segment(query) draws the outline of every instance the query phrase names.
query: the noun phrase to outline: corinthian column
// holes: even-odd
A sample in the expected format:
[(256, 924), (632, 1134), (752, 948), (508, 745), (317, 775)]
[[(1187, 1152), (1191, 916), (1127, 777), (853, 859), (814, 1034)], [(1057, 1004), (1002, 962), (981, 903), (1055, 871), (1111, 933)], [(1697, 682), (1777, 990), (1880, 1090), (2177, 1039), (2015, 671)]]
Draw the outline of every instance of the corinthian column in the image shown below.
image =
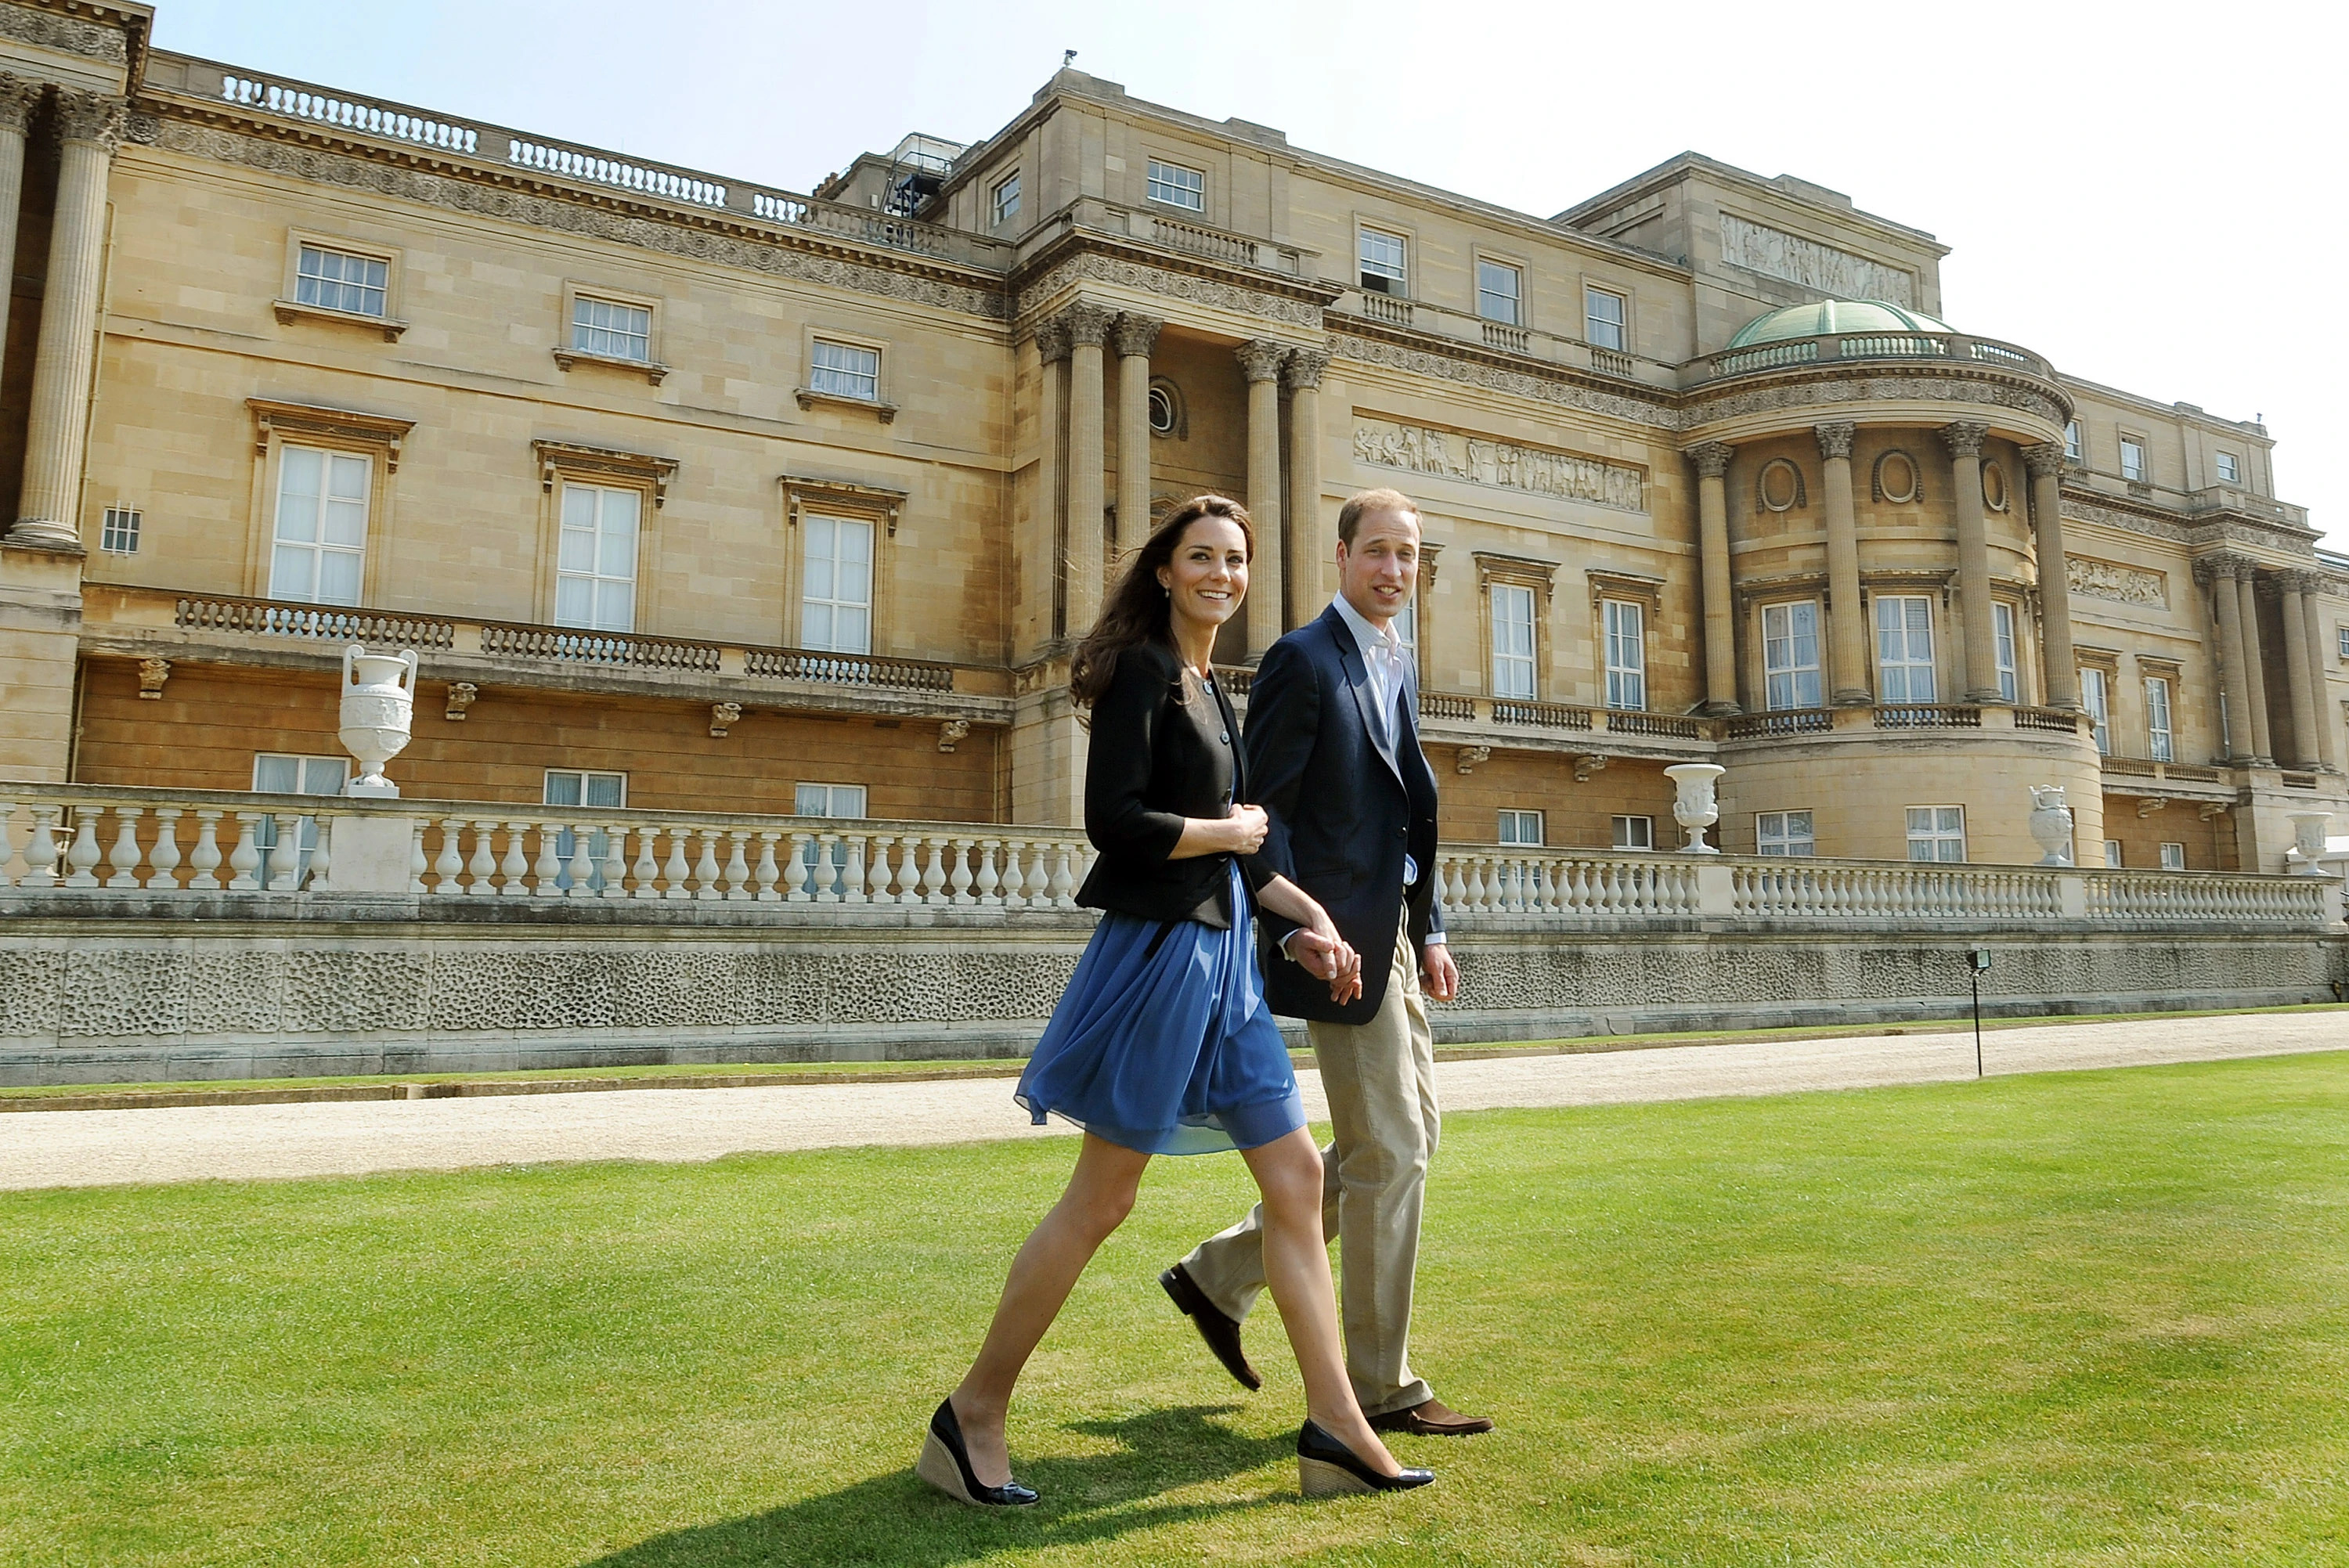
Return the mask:
[(1105, 551), (1105, 497), (1103, 345), (1114, 315), (1103, 306), (1081, 301), (1064, 310), (1060, 319), (1071, 344), (1070, 433), (1066, 488), (1068, 510), (1064, 533), (1068, 635), (1083, 638), (1098, 618), (1102, 603)]
[(2254, 759), (2256, 749), (2251, 721), (2251, 707), (2240, 609), (2234, 579), (2237, 557), (2218, 555), (2197, 560), (2194, 569), (2197, 579), (2211, 591), (2220, 637), (2221, 686), (2225, 698), (2223, 749), (2229, 761), (2247, 765)]
[(58, 181), (30, 403), (19, 517), (9, 536), (60, 544), (78, 542), (77, 511), (94, 361), (109, 169), (125, 121), (125, 98), (59, 88), (57, 116), (61, 141)]
[(1149, 418), (1150, 357), (1164, 323), (1160, 319), (1127, 312), (1117, 318), (1113, 339), (1120, 357), (1118, 439), (1119, 461), (1116, 521), (1118, 547), (1122, 554), (1141, 548), (1151, 530), (1151, 430)]
[(1867, 638), (1862, 611), (1851, 459), (1856, 427), (1852, 422), (1832, 422), (1814, 427), (1824, 465), (1823, 492), (1830, 610), (1829, 633), (1831, 701), (1838, 706), (1866, 706), (1873, 700), (1867, 675)]
[[(1040, 360), (1039, 431), (1036, 522), (1032, 535), (1040, 589), (1048, 599), (1054, 596), (1050, 591), (1062, 572), (1065, 559), (1065, 518), (1063, 489), (1068, 368), (1071, 347), (1065, 325), (1049, 320), (1037, 327), (1036, 339)], [(1049, 614), (1041, 619), (1044, 636), (1069, 634), (1065, 624), (1056, 630)]]
[(1246, 503), (1254, 523), (1257, 546), (1246, 607), (1247, 651), (1251, 660), (1261, 655), (1282, 633), (1284, 603), (1279, 449), (1279, 373), (1288, 347), (1272, 339), (1257, 338), (1241, 344), (1235, 352), (1248, 384), (1247, 494)]
[(1699, 543), (1705, 647), (1706, 712), (1715, 716), (1733, 716), (1742, 711), (1736, 698), (1735, 634), (1724, 475), (1734, 449), (1724, 442), (1705, 442), (1686, 450), (1699, 475)]
[(2289, 754), (2299, 768), (2313, 769), (2321, 766), (2318, 746), (2318, 686), (2312, 683), (2313, 669), (2303, 598), (2309, 587), (2316, 581), (2311, 573), (2289, 572), (2278, 574), (2285, 655), (2287, 685), (2292, 720), (2292, 746), (2288, 753), (2279, 748), (2279, 758)]
[(2327, 656), (2321, 596), (2325, 579), (2319, 573), (2308, 573), (2304, 578), (2301, 601), (2307, 660), (2314, 709), (2314, 735), (2313, 754), (2318, 767), (2332, 769), (2341, 767), (2340, 752), (2334, 742), (2335, 726), (2333, 706), (2326, 694)]
[(2069, 621), (2068, 575), (2060, 514), (2060, 482), (2064, 453), (2060, 443), (2042, 443), (2024, 448), (2023, 453), (2031, 479), (2031, 498), (2039, 571), (2040, 625), (2043, 651), (2044, 699), (2050, 707), (2077, 709), (2079, 703), (2076, 661)]
[(1940, 433), (1951, 454), (1957, 533), (1958, 570), (1964, 647), (1966, 701), (1974, 704), (1999, 703), (2003, 700), (1998, 679), (1986, 519), (1980, 467), (1981, 449), (1989, 430), (1982, 423), (1961, 421), (1944, 426)]
[[(0, 72), (0, 281), (12, 272), (17, 245), (25, 160), (26, 123), (41, 97), (43, 85)], [(0, 353), (5, 353), (7, 313), (5, 290), (0, 290)]]
[(2249, 689), (2249, 710), (2255, 763), (2261, 766), (2273, 766), (2276, 756), (2267, 703), (2263, 650), (2259, 628), (2256, 565), (2248, 559), (2240, 559), (2236, 570), (2236, 588), (2239, 598), (2245, 673)]
[(1290, 390), (1290, 488), (1286, 567), (1288, 610), (1285, 624), (1289, 628), (1303, 624), (1315, 615), (1319, 566), (1334, 553), (1321, 535), (1321, 497), (1319, 386), (1330, 356), (1324, 348), (1300, 347), (1291, 350), (1284, 366), (1284, 378)]

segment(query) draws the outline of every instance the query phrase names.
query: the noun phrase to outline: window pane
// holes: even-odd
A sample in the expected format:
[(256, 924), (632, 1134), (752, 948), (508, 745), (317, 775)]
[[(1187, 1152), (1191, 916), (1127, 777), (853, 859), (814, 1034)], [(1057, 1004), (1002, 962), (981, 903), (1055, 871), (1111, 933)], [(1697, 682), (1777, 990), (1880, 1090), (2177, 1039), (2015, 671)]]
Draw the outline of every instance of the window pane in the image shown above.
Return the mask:
[(301, 758), (291, 756), (260, 755), (254, 758), (254, 790), (266, 793), (296, 793), (299, 788)]
[(553, 806), (576, 806), (581, 804), (583, 778), (580, 773), (551, 770), (545, 774), (543, 803)]
[(1480, 260), (1478, 266), (1479, 315), (1486, 319), (1511, 325), (1518, 322), (1521, 283), (1519, 270), (1511, 266)]
[(319, 552), (316, 603), (356, 606), (360, 601), (362, 555), (355, 552), (336, 550)]
[(1586, 338), (1592, 346), (1619, 351), (1626, 347), (1627, 306), (1624, 297), (1604, 290), (1586, 289)]
[(615, 773), (595, 773), (585, 776), (585, 804), (590, 807), (619, 808), (625, 804), (625, 775)]
[(312, 601), (316, 592), (313, 567), (316, 552), (281, 543), (274, 550), (270, 593), (273, 598), (306, 602)]
[(1360, 233), (1360, 257), (1361, 272), (1367, 275), (1400, 282), (1405, 278), (1405, 242), (1402, 237), (1370, 229), (1362, 229)]
[(1204, 211), (1205, 173), (1179, 166), (1162, 163), (1154, 160), (1148, 163), (1146, 190), (1149, 200), (1196, 211)]

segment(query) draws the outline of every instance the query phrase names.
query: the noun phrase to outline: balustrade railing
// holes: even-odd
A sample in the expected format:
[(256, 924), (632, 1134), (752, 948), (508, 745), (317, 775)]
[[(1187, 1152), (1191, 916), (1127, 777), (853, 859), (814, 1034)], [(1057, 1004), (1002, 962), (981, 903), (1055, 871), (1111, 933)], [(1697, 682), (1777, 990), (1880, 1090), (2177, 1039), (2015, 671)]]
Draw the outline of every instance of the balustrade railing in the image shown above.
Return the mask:
[(1586, 731), (1592, 729), (1594, 715), (1591, 709), (1565, 705), (1522, 700), (1496, 699), (1492, 703), (1492, 719), (1497, 723), (1524, 725), (1536, 727), (1558, 728)]
[(2081, 715), (2072, 710), (2033, 707), (2017, 707), (2014, 711), (2014, 722), (2017, 728), (2076, 734)]
[(1438, 895), (1446, 911), (1475, 914), (1548, 914), (1588, 916), (1696, 917), (1702, 913), (1699, 870), (1694, 861), (1658, 855), (1577, 855), (1557, 851), (1511, 850), (1506, 847), (1489, 851), (1446, 849), (1437, 855)]
[(1927, 864), (1847, 865), (1788, 857), (1731, 864), (1734, 913), (1748, 917), (1846, 920), (1858, 923), (1949, 920), (2002, 922), (2055, 921), (2064, 913), (2059, 875), (2034, 870)]
[(1707, 721), (1694, 717), (1622, 709), (1610, 709), (1606, 712), (1607, 728), (1613, 733), (1702, 740), (1707, 734)]
[(1833, 727), (1833, 711), (1826, 708), (1802, 708), (1772, 710), (1733, 716), (1725, 722), (1725, 738), (1735, 739), (1826, 732)]
[(1874, 727), (1881, 729), (1959, 728), (1980, 728), (1982, 724), (1981, 708), (1973, 706), (1933, 704), (1889, 704), (1878, 706), (1874, 711)]
[(1726, 350), (1709, 357), (1710, 376), (1719, 377), (1838, 361), (1925, 359), (1962, 361), (2015, 370), (2051, 379), (2054, 372), (2045, 360), (2016, 346), (1956, 333), (1832, 333), (1776, 341)]
[(2270, 878), (2216, 873), (2173, 873), (2092, 869), (2084, 875), (2089, 918), (2113, 921), (2240, 923), (2247, 926), (2313, 923), (2323, 919), (2329, 882), (2307, 877)]
[(1411, 301), (1366, 291), (1361, 295), (1362, 315), (1368, 319), (1397, 325), (1409, 326), (1413, 325), (1413, 308)]

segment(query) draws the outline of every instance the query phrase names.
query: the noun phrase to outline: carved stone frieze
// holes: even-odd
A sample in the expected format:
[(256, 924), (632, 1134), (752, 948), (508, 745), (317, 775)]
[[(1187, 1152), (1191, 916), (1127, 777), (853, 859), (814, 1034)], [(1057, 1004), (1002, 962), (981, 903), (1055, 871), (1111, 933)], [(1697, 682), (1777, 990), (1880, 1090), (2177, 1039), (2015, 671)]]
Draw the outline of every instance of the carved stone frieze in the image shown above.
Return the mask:
[(1906, 307), (1913, 304), (1914, 275), (1905, 270), (1886, 266), (1866, 257), (1725, 212), (1721, 215), (1722, 260), (1726, 263), (1816, 290), (1839, 299), (1879, 300)]
[(2120, 563), (2069, 555), (2064, 559), (2067, 585), (2072, 595), (2104, 599), (2123, 603), (2166, 607), (2168, 603), (2166, 574)]
[(1565, 378), (1541, 376), (1485, 364), (1477, 360), (1335, 332), (1328, 338), (1331, 353), (1340, 358), (1488, 389), (1661, 430), (1678, 429), (1682, 424), (1670, 408), (1655, 402), (1621, 396)]
[(1643, 470), (1602, 459), (1390, 420), (1357, 417), (1352, 444), (1356, 459), (1365, 464), (1449, 478), (1633, 512), (1646, 511)]
[(1682, 428), (1692, 428), (1732, 418), (1862, 401), (1926, 401), (1997, 407), (2033, 416), (2059, 428), (2069, 417), (2068, 411), (2048, 395), (1992, 378), (1940, 373), (1909, 376), (1895, 374), (1789, 380), (1707, 397), (1700, 390), (1690, 397)]
[(2197, 531), (2184, 522), (2147, 516), (2137, 511), (2101, 506), (2067, 494), (2062, 499), (2061, 509), (2064, 521), (2095, 524), (2176, 543), (2192, 543)]
[(1019, 288), (1014, 316), (1023, 318), (1075, 284), (1091, 282), (1118, 285), (1226, 311), (1316, 330), (1322, 325), (1322, 306), (1312, 302), (1241, 286), (1110, 255), (1092, 253), (1071, 257)]
[(0, 5), (0, 36), (119, 66), (128, 63), (127, 36), (119, 29), (19, 5)]

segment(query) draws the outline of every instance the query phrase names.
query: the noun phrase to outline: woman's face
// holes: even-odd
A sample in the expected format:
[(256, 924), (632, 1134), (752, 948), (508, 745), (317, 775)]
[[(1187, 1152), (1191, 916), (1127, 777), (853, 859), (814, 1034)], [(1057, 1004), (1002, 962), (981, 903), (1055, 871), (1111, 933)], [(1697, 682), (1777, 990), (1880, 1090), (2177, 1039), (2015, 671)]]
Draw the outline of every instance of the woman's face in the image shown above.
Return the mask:
[(1168, 564), (1158, 569), (1158, 581), (1168, 591), (1170, 614), (1178, 634), (1185, 624), (1208, 632), (1223, 624), (1237, 611), (1247, 592), (1248, 578), (1247, 540), (1238, 525), (1228, 518), (1212, 515), (1197, 518), (1185, 529)]

